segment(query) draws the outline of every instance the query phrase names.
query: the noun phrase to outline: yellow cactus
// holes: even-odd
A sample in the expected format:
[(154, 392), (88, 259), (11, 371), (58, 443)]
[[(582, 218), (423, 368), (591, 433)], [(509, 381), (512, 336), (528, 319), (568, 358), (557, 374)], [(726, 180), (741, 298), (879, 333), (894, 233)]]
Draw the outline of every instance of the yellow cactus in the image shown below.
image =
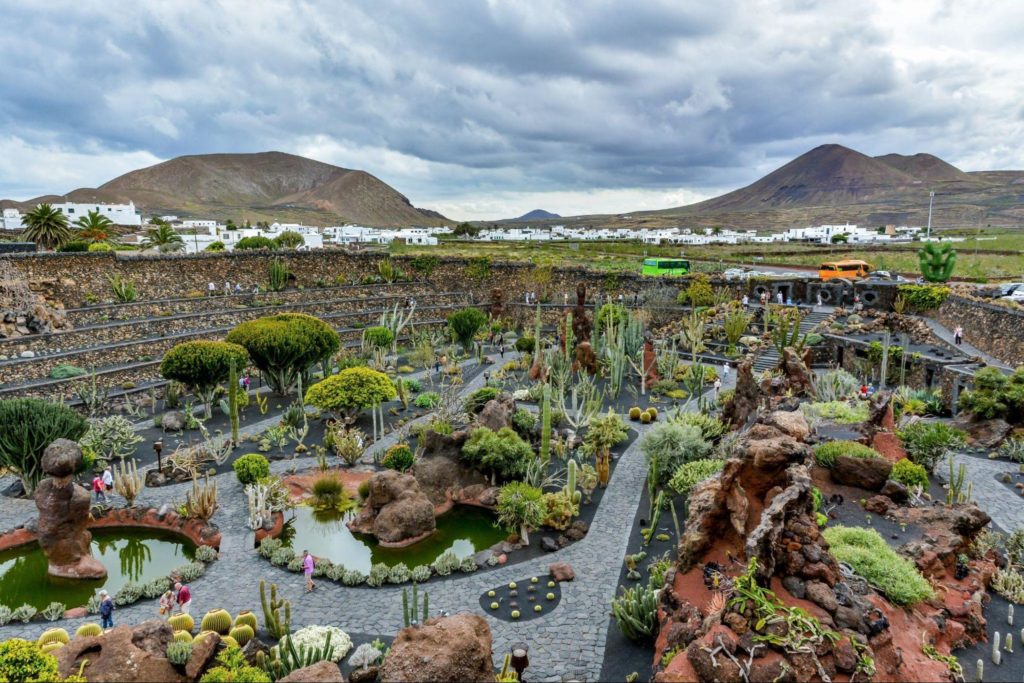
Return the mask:
[(202, 618), (200, 628), (204, 631), (208, 630), (217, 632), (221, 635), (227, 635), (231, 628), (232, 624), (232, 619), (229, 613), (223, 609), (215, 609), (210, 611)]
[(175, 642), (186, 642), (190, 643), (193, 642), (193, 638), (190, 632), (182, 630), (183, 631), (175, 631), (173, 635)]
[(70, 638), (66, 630), (57, 626), (56, 628), (51, 628), (43, 632), (37, 641), (37, 644), (42, 647), (53, 643), (57, 643), (61, 645), (68, 643)]
[(254, 630), (247, 624), (242, 624), (233, 628), (229, 633), (229, 637), (235, 640), (240, 647), (244, 647), (255, 635)]
[(92, 623), (87, 623), (82, 625), (76, 630), (75, 637), (92, 637), (102, 635), (102, 629), (98, 624)]
[(190, 632), (194, 629), (195, 623), (193, 617), (188, 614), (177, 614), (170, 617), (168, 621), (174, 631), (185, 631)]
[(235, 619), (234, 623), (236, 627), (239, 626), (246, 625), (250, 627), (254, 633), (258, 628), (257, 616), (251, 611), (246, 610), (239, 613)]
[(49, 654), (63, 647), (65, 643), (57, 642), (50, 642), (46, 644), (41, 646), (40, 649), (44, 654)]

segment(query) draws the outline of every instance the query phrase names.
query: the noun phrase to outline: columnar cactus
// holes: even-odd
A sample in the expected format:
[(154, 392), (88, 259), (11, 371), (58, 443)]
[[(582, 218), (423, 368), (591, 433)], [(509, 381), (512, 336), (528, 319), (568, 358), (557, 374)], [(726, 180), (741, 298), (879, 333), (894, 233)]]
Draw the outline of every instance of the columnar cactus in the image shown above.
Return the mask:
[(992, 652), (991, 657), (994, 664), (999, 665), (1001, 660), (1000, 646), (1002, 641), (1000, 632), (996, 631), (994, 634), (992, 642)]

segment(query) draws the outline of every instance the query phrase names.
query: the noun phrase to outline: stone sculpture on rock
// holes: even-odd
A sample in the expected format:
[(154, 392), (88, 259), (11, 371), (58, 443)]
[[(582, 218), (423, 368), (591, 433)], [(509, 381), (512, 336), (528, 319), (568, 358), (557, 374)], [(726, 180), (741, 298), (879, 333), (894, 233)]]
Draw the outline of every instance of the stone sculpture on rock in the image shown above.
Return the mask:
[(97, 579), (107, 576), (106, 568), (90, 553), (91, 533), (86, 529), (90, 518), (91, 497), (89, 492), (72, 481), (73, 475), (82, 464), (82, 453), (78, 443), (65, 439), (58, 439), (47, 447), (42, 458), (42, 469), (47, 476), (38, 486), (35, 493), (35, 503), (39, 512), (38, 529), (38, 540), (48, 560), (48, 574), (55, 577), (75, 579)]
[(354, 532), (374, 534), (381, 544), (390, 547), (401, 547), (424, 539), (436, 530), (434, 506), (420, 488), (414, 476), (392, 470), (374, 473), (369, 480), (369, 493), (366, 501), (359, 513), (348, 525)]
[(577, 297), (577, 302), (573, 312), (572, 324), (574, 337), (577, 343), (589, 342), (591, 338), (592, 326), (591, 321), (587, 318), (586, 307), (586, 288), (584, 283), (578, 283), (576, 291)]

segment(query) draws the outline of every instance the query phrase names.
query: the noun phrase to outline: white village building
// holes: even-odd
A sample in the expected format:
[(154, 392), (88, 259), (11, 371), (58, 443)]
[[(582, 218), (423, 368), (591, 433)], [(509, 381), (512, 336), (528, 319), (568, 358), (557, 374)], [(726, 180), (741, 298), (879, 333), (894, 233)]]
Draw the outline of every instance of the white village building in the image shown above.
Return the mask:
[(95, 211), (108, 218), (116, 225), (131, 226), (142, 226), (142, 216), (132, 201), (127, 204), (93, 204), (65, 202), (52, 204), (53, 208), (65, 214), (69, 223), (73, 224), (80, 218), (87, 216), (89, 212)]

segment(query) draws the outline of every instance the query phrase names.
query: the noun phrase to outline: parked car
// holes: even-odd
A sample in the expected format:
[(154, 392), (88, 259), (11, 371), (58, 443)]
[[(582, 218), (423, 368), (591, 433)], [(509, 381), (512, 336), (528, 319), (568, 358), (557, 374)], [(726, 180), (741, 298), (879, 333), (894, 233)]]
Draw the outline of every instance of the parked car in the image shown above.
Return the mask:
[(1021, 291), (1024, 290), (1024, 283), (1017, 282), (1013, 283), (1005, 283), (998, 285), (1000, 296), (1006, 297)]

